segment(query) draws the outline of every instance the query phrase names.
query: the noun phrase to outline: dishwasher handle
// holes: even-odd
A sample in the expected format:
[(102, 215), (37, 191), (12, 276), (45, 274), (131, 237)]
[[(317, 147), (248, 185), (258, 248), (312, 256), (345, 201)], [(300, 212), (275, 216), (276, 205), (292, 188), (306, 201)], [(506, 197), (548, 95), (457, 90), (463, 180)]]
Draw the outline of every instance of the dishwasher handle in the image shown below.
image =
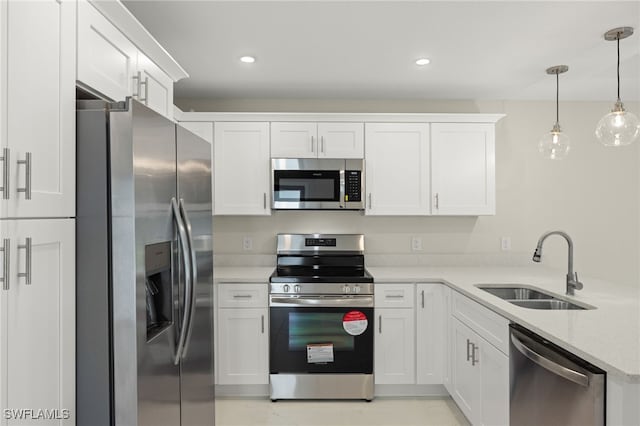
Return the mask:
[(511, 336), (511, 342), (518, 351), (533, 362), (551, 372), (568, 380), (584, 387), (589, 387), (589, 379), (586, 375), (561, 365), (543, 356), (527, 346), (512, 333)]

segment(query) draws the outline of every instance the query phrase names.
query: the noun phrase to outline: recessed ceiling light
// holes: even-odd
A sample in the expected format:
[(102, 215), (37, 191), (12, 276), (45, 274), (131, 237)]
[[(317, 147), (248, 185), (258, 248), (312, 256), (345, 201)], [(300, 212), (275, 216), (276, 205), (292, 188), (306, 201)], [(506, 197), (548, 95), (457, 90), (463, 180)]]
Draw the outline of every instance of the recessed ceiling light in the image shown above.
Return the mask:
[(244, 56), (240, 58), (240, 61), (244, 63), (254, 63), (256, 59), (252, 56)]
[(427, 58), (420, 58), (415, 61), (416, 65), (417, 65), (421, 66), (426, 65), (430, 63), (430, 60)]

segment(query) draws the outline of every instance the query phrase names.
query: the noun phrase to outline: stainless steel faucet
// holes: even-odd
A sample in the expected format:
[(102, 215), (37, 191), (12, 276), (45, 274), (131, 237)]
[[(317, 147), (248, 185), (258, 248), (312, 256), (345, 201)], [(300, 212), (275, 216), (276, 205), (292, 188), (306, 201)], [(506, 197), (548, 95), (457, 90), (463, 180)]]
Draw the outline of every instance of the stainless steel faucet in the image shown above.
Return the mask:
[(532, 260), (535, 262), (540, 262), (542, 254), (542, 246), (545, 239), (551, 235), (560, 235), (568, 242), (568, 272), (566, 278), (566, 295), (575, 295), (575, 289), (581, 290), (583, 287), (583, 283), (578, 280), (577, 273), (573, 271), (573, 244), (572, 240), (568, 234), (562, 231), (548, 231), (539, 238)]

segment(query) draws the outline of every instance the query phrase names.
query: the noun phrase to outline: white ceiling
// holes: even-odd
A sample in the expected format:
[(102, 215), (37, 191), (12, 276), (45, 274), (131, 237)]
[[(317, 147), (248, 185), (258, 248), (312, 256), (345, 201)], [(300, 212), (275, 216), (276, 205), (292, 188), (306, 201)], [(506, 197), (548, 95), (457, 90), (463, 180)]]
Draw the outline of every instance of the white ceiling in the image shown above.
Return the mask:
[[(569, 72), (560, 76), (560, 100), (616, 100), (616, 43), (603, 40), (603, 33), (615, 27), (630, 26), (635, 28), (635, 34), (621, 42), (622, 101), (640, 100), (640, 1), (359, 1), (176, 1), (124, 0), (123, 2), (191, 76), (175, 84), (175, 96), (179, 98), (268, 98), (439, 99), (544, 100), (555, 99), (555, 77), (544, 73), (547, 66), (568, 64)], [(243, 64), (237, 59), (244, 55), (254, 55), (258, 60), (253, 64)], [(424, 55), (432, 60), (430, 65), (419, 67), (413, 62)]]

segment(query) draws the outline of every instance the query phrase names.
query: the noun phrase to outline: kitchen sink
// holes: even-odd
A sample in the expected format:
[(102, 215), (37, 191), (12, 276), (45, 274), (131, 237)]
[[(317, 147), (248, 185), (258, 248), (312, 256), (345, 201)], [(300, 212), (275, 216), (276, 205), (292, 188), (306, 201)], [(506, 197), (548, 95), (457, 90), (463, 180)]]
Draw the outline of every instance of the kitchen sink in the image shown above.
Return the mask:
[(541, 289), (531, 287), (533, 286), (513, 284), (498, 285), (494, 284), (478, 284), (476, 287), (491, 294), (517, 306), (531, 309), (548, 310), (576, 310), (595, 309), (595, 307), (584, 304), (580, 304), (560, 298)]

